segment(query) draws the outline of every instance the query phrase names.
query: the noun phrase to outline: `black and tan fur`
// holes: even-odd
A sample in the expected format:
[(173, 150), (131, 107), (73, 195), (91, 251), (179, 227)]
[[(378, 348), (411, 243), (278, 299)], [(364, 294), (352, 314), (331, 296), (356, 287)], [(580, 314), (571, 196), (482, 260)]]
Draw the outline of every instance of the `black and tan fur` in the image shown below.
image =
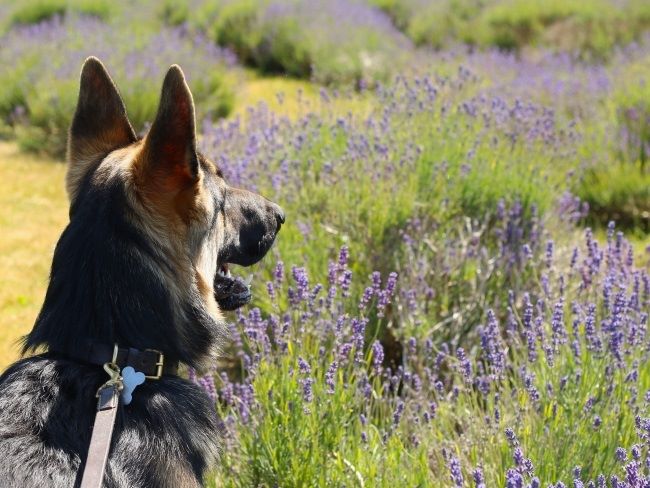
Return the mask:
[[(199, 369), (211, 364), (226, 333), (221, 310), (238, 308), (251, 298), (247, 288), (219, 272), (230, 263), (247, 266), (260, 260), (270, 248), (284, 218), (281, 208), (258, 195), (227, 186), (218, 167), (197, 152), (193, 100), (180, 68), (172, 66), (164, 80), (158, 113), (148, 134), (141, 141), (136, 137), (117, 89), (100, 61), (90, 57), (83, 66), (78, 104), (69, 135), (69, 167), (66, 184), (70, 199), (70, 220), (55, 249), (50, 280), (43, 307), (30, 334), (25, 337), (23, 353), (47, 351), (14, 363), (0, 378), (0, 487), (71, 487), (79, 485), (96, 408), (95, 390), (108, 378), (102, 368), (67, 359), (89, 341), (145, 349), (158, 349), (171, 359)], [(204, 475), (219, 454), (220, 436), (215, 410), (205, 393), (194, 384), (173, 375), (139, 386), (129, 407), (120, 405), (105, 480), (105, 487), (201, 487)]]

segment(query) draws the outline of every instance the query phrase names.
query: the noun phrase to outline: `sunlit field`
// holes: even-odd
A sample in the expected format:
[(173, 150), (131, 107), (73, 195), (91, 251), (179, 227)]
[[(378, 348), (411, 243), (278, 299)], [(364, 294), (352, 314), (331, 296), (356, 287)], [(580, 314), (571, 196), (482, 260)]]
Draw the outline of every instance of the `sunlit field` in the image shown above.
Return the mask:
[(45, 291), (53, 249), (60, 233), (67, 222), (67, 199), (64, 188), (65, 165), (53, 160), (20, 153), (14, 143), (0, 142), (0, 190), (2, 210), (0, 217), (0, 262), (3, 270), (0, 288), (0, 305), (2, 312), (0, 331), (0, 368), (4, 368), (18, 357), (18, 340), (30, 330), (42, 303)]
[(30, 330), (43, 298), (53, 247), (68, 218), (64, 185), (66, 132), (74, 111), (80, 66), (87, 55), (99, 56), (114, 76), (136, 130), (144, 132), (155, 113), (163, 72), (174, 62), (183, 67), (196, 102), (201, 150), (221, 167), (230, 184), (257, 191), (282, 205), (288, 218), (271, 253), (255, 268), (232, 271), (252, 275), (253, 303), (228, 317), (231, 339), (212, 371), (188, 373), (211, 397), (225, 429), (223, 459), (205, 482), (216, 487), (282, 486), (645, 487), (650, 483), (649, 252), (650, 202), (650, 4), (640, 0), (543, 1), (503, 0), (254, 0), (147, 2), (132, 10), (128, 2), (43, 0), (0, 4), (0, 265), (0, 368), (18, 358), (20, 336)]

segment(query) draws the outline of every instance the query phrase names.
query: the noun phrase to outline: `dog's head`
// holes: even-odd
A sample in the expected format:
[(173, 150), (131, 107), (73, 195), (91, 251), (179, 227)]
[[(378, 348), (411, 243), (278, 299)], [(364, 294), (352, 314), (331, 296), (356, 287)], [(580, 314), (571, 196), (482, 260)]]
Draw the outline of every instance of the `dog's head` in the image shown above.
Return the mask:
[[(31, 336), (36, 336), (57, 303), (51, 303), (61, 295), (78, 308), (96, 308), (76, 320), (93, 320), (90, 334), (101, 340), (119, 340), (130, 346), (169, 349), (181, 360), (192, 363), (203, 353), (185, 353), (180, 350), (207, 349), (222, 328), (221, 311), (239, 308), (251, 299), (249, 287), (229, 273), (229, 265), (249, 266), (259, 261), (269, 250), (285, 218), (281, 208), (258, 194), (228, 186), (219, 167), (198, 152), (193, 98), (179, 66), (171, 66), (164, 80), (158, 112), (148, 133), (138, 140), (127, 116), (126, 109), (114, 83), (99, 60), (89, 57), (82, 69), (78, 103), (69, 134), (67, 188), (70, 198), (70, 223), (57, 246), (46, 302), (34, 330), (26, 342), (29, 349)], [(164, 315), (170, 315), (171, 324), (141, 323), (128, 319), (127, 314), (141, 316), (142, 322), (165, 321)], [(142, 315), (141, 310), (158, 306), (161, 311)], [(93, 296), (76, 287), (94, 287)], [(86, 295), (91, 305), (77, 303)], [(52, 344), (52, 337), (39, 342)], [(126, 311), (117, 314), (111, 307)], [(96, 294), (109, 294), (104, 300)]]

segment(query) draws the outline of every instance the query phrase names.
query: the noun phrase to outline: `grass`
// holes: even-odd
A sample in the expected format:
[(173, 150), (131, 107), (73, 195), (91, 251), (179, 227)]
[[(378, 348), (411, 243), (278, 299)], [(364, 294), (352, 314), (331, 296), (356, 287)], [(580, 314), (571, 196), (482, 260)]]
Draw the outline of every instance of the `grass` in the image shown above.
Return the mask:
[[(247, 75), (247, 81), (238, 89), (236, 106), (232, 114), (241, 116), (245, 115), (247, 108), (256, 106), (260, 103), (265, 103), (272, 112), (285, 114), (293, 118), (298, 116), (305, 110), (305, 106), (299, 105), (297, 97), (299, 92), (307, 106), (318, 103), (318, 92), (314, 85), (306, 81), (287, 77), (258, 77), (254, 71), (248, 70)], [(277, 96), (281, 93), (285, 96)]]
[(65, 165), (19, 152), (15, 144), (0, 141), (0, 235), (0, 266), (2, 273), (0, 286), (0, 371), (18, 358), (17, 341), (30, 330), (39, 311), (44, 296), (54, 246), (67, 221), (67, 198), (64, 188)]

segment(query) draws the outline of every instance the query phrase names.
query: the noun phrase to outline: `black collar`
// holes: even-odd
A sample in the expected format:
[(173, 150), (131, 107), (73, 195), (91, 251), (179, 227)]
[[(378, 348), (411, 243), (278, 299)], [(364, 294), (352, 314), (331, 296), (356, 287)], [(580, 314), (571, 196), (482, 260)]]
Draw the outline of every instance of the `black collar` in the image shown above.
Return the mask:
[(179, 362), (168, 358), (160, 351), (150, 349), (140, 350), (133, 348), (126, 348), (93, 342), (89, 342), (87, 347), (83, 350), (72, 353), (68, 351), (60, 351), (49, 349), (52, 353), (63, 356), (67, 358), (84, 363), (100, 366), (112, 362), (115, 354), (115, 362), (120, 369), (130, 366), (138, 372), (144, 373), (147, 379), (159, 379), (164, 375), (177, 375)]

